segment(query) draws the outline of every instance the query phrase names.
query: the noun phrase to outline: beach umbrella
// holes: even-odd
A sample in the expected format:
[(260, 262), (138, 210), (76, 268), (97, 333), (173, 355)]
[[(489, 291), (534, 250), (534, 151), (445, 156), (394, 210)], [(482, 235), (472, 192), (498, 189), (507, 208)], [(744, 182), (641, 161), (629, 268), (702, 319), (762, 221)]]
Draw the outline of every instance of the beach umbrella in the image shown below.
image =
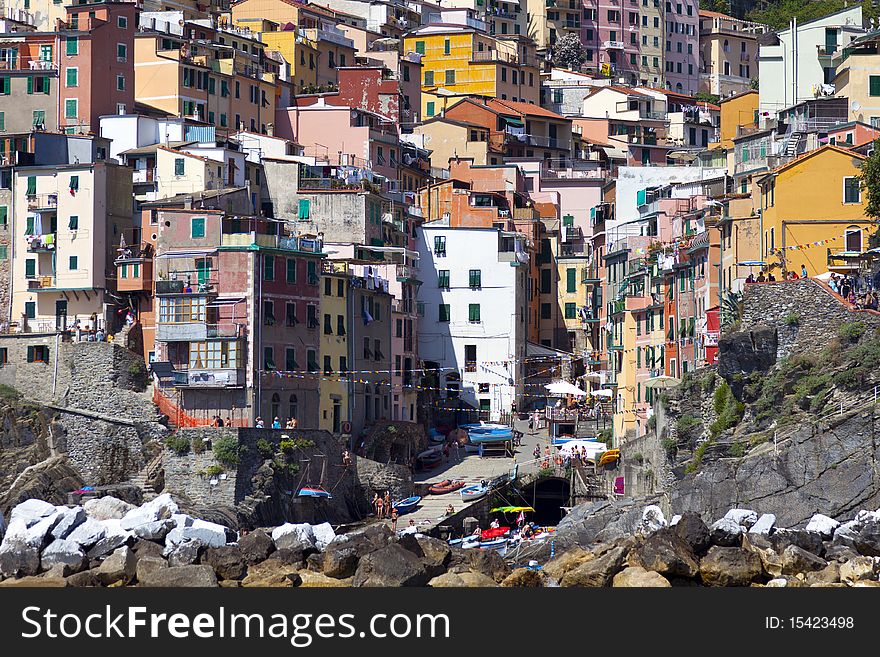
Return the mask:
[(646, 388), (659, 389), (666, 389), (673, 388), (681, 384), (681, 380), (676, 378), (664, 375), (662, 375), (650, 379), (644, 383)]

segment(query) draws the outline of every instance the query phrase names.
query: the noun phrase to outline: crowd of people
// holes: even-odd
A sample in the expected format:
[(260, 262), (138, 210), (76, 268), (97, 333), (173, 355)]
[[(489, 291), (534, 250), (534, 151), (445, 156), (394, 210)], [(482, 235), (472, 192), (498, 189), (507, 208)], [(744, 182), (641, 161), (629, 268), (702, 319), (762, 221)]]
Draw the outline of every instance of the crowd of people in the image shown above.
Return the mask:
[(876, 310), (880, 307), (880, 299), (877, 294), (880, 290), (880, 268), (872, 274), (862, 274), (858, 272), (842, 275), (832, 273), (828, 283), (829, 287), (855, 309)]
[[(275, 416), (269, 428), (276, 429), (296, 429), (298, 426), (298, 420), (293, 417), (288, 418), (286, 422), (283, 426), (279, 417)], [(265, 423), (262, 417), (257, 417), (255, 421), (255, 428), (261, 429), (266, 428)]]

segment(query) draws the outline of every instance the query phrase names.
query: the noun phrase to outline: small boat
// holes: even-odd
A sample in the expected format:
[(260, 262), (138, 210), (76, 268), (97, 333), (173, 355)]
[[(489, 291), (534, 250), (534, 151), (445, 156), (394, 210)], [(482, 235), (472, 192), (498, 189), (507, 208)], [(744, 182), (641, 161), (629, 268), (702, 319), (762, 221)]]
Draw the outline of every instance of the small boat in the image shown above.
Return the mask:
[(431, 443), (438, 443), (443, 444), (446, 440), (446, 435), (442, 433), (436, 429), (432, 428), (429, 432), (428, 438)]
[(296, 496), (301, 497), (330, 498), (332, 498), (331, 494), (322, 487), (320, 486), (303, 486)]
[(449, 493), (460, 489), (465, 486), (463, 481), (453, 481), (447, 479), (431, 486), (428, 490), (429, 494), (433, 494), (437, 495)]
[(392, 506), (398, 510), (398, 514), (401, 515), (415, 510), (422, 498), (419, 496), (414, 496), (400, 500), (392, 505)]
[(464, 487), (460, 491), (461, 498), (463, 502), (469, 502), (478, 500), (485, 496), (488, 492), (488, 486), (480, 484)]
[(611, 449), (603, 453), (600, 458), (598, 464), (600, 466), (611, 464), (620, 459), (620, 449)]
[(508, 543), (508, 538), (499, 537), (488, 541), (484, 540), (480, 541), (479, 546), (482, 549), (488, 549), (501, 551), (506, 550)]
[(491, 528), (481, 531), (481, 537), (482, 541), (492, 540), (498, 538), (502, 536), (510, 531), (510, 527), (506, 527)]

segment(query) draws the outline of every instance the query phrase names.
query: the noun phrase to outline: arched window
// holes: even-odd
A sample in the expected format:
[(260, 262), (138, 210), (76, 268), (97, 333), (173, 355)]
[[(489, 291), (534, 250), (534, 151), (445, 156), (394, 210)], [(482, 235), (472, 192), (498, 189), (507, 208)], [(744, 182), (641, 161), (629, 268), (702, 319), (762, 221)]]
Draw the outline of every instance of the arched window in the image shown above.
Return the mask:
[(270, 415), (272, 420), (279, 415), (280, 407), (280, 397), (277, 393), (273, 393), (271, 400), (271, 410)]
[(298, 400), (296, 394), (291, 394), (289, 398), (289, 417), (298, 419)]

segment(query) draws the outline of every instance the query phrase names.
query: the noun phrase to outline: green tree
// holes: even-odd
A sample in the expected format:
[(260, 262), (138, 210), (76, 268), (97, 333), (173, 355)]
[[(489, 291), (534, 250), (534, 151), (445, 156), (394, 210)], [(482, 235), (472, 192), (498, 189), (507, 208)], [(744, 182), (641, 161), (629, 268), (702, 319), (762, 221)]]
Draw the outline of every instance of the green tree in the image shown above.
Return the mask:
[(862, 163), (859, 177), (861, 186), (867, 192), (867, 205), (865, 209), (865, 214), (876, 221), (880, 220), (880, 139), (874, 141), (874, 148), (872, 154)]

